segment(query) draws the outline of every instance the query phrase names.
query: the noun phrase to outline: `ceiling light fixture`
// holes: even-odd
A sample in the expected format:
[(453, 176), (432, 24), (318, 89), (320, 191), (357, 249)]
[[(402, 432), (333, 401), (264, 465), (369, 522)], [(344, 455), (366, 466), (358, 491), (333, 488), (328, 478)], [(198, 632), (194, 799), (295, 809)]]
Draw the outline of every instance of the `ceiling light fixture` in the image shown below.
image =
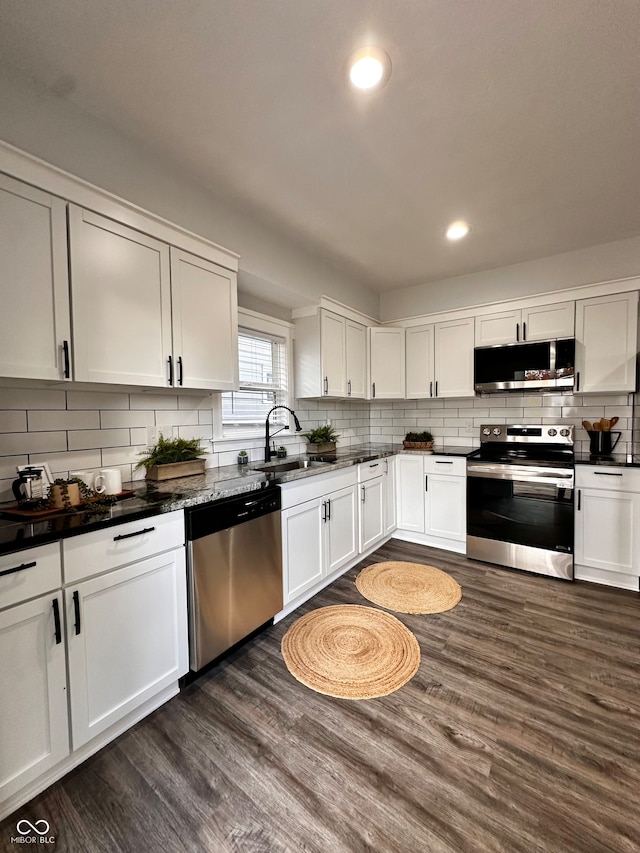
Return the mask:
[(352, 85), (358, 89), (369, 90), (378, 89), (385, 85), (391, 75), (391, 61), (386, 52), (379, 48), (372, 46), (366, 46), (357, 50), (349, 56), (348, 67), (349, 79)]
[(460, 220), (454, 222), (447, 228), (446, 237), (451, 241), (457, 241), (467, 236), (470, 231), (470, 226), (465, 221)]

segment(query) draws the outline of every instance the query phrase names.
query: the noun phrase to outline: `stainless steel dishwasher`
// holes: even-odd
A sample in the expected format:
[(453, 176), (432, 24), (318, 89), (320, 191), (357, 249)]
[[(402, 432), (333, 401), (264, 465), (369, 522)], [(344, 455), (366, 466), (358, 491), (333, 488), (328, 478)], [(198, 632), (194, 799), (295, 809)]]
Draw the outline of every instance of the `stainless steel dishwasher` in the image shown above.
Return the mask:
[(197, 672), (232, 646), (272, 619), (283, 607), (281, 530), (281, 499), (279, 486), (274, 486), (259, 492), (247, 493), (237, 497), (193, 507), (186, 512), (186, 525), (188, 564), (190, 669)]

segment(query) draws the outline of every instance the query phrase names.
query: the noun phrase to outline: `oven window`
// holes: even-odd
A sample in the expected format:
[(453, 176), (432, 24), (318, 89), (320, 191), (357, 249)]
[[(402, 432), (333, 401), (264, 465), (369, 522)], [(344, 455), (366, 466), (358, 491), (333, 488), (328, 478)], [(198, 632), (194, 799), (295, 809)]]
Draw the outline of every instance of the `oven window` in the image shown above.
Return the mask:
[(574, 530), (573, 509), (573, 490), (538, 482), (529, 483), (469, 476), (467, 483), (467, 533), (471, 536), (569, 553), (573, 553)]

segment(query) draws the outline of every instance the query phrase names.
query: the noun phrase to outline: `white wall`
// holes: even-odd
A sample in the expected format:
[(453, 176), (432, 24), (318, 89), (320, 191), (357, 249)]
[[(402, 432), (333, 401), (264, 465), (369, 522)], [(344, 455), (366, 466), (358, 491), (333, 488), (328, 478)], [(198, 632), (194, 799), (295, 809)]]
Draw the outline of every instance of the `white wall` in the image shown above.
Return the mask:
[(417, 286), (390, 291), (380, 296), (380, 319), (385, 322), (443, 311), (519, 298), (589, 284), (640, 275), (640, 236), (482, 272), (437, 281)]
[(257, 214), (250, 216), (240, 212), (232, 199), (222, 199), (189, 176), (180, 172), (176, 164), (163, 160), (144, 146), (125, 137), (97, 118), (81, 111), (67, 100), (34, 83), (13, 70), (0, 66), (0, 138), (17, 147), (221, 245), (241, 255), (239, 275), (240, 303), (245, 292), (254, 298), (290, 308), (315, 303), (324, 293), (374, 317), (378, 314), (378, 295), (354, 278), (330, 266), (292, 236), (283, 234)]

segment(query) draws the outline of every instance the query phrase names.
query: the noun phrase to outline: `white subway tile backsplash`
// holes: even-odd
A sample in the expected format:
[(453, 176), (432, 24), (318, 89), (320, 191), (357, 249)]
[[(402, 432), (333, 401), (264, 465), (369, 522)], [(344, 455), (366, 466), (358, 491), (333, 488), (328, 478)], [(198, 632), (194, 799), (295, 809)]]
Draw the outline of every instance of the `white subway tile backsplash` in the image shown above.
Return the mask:
[(20, 466), (29, 464), (29, 460), (27, 455), (22, 455), (18, 456), (10, 456), (0, 457), (0, 478), (10, 478), (15, 479), (17, 472), (17, 466)]
[(179, 437), (187, 440), (200, 439), (206, 442), (208, 440), (213, 438), (213, 429), (211, 425), (195, 425), (193, 426), (179, 426), (178, 431)]
[(52, 409), (64, 409), (66, 405), (65, 400), (65, 390), (34, 389), (0, 388), (0, 410)]
[(129, 444), (129, 430), (125, 429), (121, 429), (101, 430), (98, 429), (94, 430), (78, 430), (69, 432), (69, 450), (79, 450), (86, 449), (124, 446)]
[(130, 436), (130, 445), (142, 445), (146, 446), (147, 442), (147, 432), (146, 427), (137, 427), (129, 430)]
[(27, 413), (24, 411), (0, 411), (0, 433), (11, 432), (22, 432), (27, 430)]
[(86, 429), (96, 429), (100, 427), (100, 415), (98, 411), (87, 411), (83, 410), (73, 411), (63, 411), (29, 410), (27, 414), (29, 431), (33, 432), (57, 430), (63, 430), (68, 431)]
[(211, 394), (188, 395), (182, 394), (178, 398), (178, 408), (191, 410), (196, 409), (207, 409), (211, 410), (213, 407), (213, 400)]
[(177, 410), (173, 411), (156, 411), (156, 425), (161, 428), (167, 426), (197, 425), (199, 423), (198, 410)]
[(70, 410), (98, 410), (109, 409), (116, 410), (129, 408), (129, 394), (121, 392), (108, 392), (80, 391), (70, 390), (66, 392), (67, 396), (66, 408)]
[(46, 462), (52, 472), (58, 474), (65, 473), (72, 470), (82, 470), (99, 468), (102, 462), (100, 449), (87, 450), (70, 452), (46, 453), (32, 453), (29, 457), (29, 462), (33, 464), (41, 464)]
[(169, 394), (165, 395), (158, 393), (132, 393), (130, 396), (130, 408), (133, 410), (153, 410), (157, 411), (178, 410), (178, 398), (176, 394)]
[(100, 422), (99, 426), (103, 429), (120, 428), (129, 428), (155, 426), (155, 412), (151, 410), (132, 411), (127, 409), (123, 411), (111, 410), (100, 410)]
[(0, 434), (0, 456), (9, 456), (42, 452), (50, 452), (60, 450), (67, 450), (67, 433), (63, 431), (31, 433), (10, 433)]

